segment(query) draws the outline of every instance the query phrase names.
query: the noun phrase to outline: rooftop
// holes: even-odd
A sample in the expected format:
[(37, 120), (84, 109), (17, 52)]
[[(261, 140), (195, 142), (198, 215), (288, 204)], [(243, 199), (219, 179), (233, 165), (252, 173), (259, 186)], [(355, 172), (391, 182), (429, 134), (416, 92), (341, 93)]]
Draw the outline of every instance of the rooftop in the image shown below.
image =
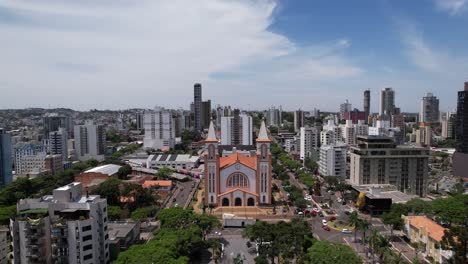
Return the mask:
[(121, 167), (121, 166), (113, 164), (106, 164), (108, 165), (104, 165), (93, 168), (85, 171), (84, 173), (91, 173), (91, 172), (95, 173), (99, 173), (108, 175), (112, 175), (116, 174)]
[(402, 192), (398, 191), (394, 185), (386, 184), (370, 184), (368, 185), (353, 185), (352, 187), (356, 190), (360, 192), (364, 192), (368, 198), (375, 199), (391, 199), (393, 203), (405, 203), (415, 198), (419, 198), (419, 196), (406, 194)]
[(133, 222), (129, 222), (115, 223), (109, 222), (108, 225), (108, 230), (109, 238), (110, 240), (114, 240), (118, 238), (126, 238), (131, 231), (137, 226), (137, 224)]
[(220, 160), (220, 168), (227, 167), (236, 163), (240, 163), (254, 170), (258, 169), (257, 168), (257, 159), (254, 155), (254, 157), (248, 157), (237, 152), (227, 157), (221, 157)]
[(56, 188), (56, 190), (63, 191), (68, 190), (76, 186), (82, 184), (79, 182), (73, 182), (69, 184), (67, 184), (67, 185)]
[(195, 162), (200, 158), (197, 156), (193, 156), (189, 154), (154, 154), (156, 155), (151, 155), (147, 158), (151, 161), (166, 162)]
[(444, 234), (445, 228), (441, 226), (429, 218), (425, 216), (406, 216), (406, 219), (408, 219), (409, 224), (419, 229), (425, 229), (428, 233), (428, 235), (436, 241), (441, 241)]
[(168, 180), (148, 180), (144, 182), (142, 186), (143, 188), (147, 188), (155, 186), (166, 187), (170, 186), (172, 185), (172, 181)]

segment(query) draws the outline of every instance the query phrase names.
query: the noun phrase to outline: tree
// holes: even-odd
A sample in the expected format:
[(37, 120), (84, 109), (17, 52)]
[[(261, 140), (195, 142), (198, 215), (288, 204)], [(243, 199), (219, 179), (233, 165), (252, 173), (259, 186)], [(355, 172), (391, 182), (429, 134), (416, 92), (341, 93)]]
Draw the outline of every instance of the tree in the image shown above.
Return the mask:
[(391, 236), (393, 236), (393, 232), (395, 229), (398, 230), (402, 228), (404, 224), (404, 222), (402, 218), (402, 215), (397, 211), (391, 211), (389, 212), (385, 212), (382, 216), (382, 218), (381, 218), (384, 224), (392, 226), (391, 227)]
[(203, 240), (207, 239), (206, 238), (207, 233), (208, 234), (215, 228), (221, 227), (221, 223), (218, 218), (212, 215), (209, 215), (204, 214), (200, 215), (195, 215), (195, 222), (201, 229), (203, 233)]
[(159, 215), (159, 219), (161, 222), (161, 228), (183, 229), (188, 227), (194, 223), (194, 219), (193, 212), (189, 211), (190, 210), (185, 210), (179, 207), (174, 207), (176, 208), (171, 208), (163, 210), (161, 212)]
[(447, 222), (450, 227), (452, 223), (464, 223), (465, 218), (468, 214), (468, 195), (457, 195), (447, 198), (441, 199), (437, 199), (432, 202), (432, 207), (435, 215), (441, 219), (442, 221)]
[(95, 190), (95, 193), (100, 195), (102, 197), (107, 199), (107, 201), (108, 205), (112, 205), (116, 206), (120, 205), (120, 190), (121, 180), (113, 178), (109, 178), (98, 186)]
[(163, 167), (159, 169), (158, 170), (155, 176), (159, 179), (167, 179), (171, 174), (172, 176), (173, 171), (172, 169), (165, 167)]
[(307, 255), (307, 259), (304, 263), (315, 264), (335, 264), (340, 263), (355, 264), (359, 264), (363, 262), (357, 254), (348, 246), (342, 244), (325, 241), (316, 241), (309, 249)]
[(12, 205), (10, 206), (4, 207), (0, 207), (0, 224), (3, 225), (9, 225), (10, 223), (10, 219), (14, 217), (16, 214), (16, 205)]
[(467, 263), (468, 245), (468, 228), (466, 228), (466, 222), (465, 225), (453, 226), (446, 230), (445, 229), (444, 235), (441, 242), (441, 247), (446, 250), (453, 250), (455, 253), (454, 259), (455, 263), (459, 263), (462, 264)]
[(357, 229), (358, 231), (359, 225), (358, 227), (359, 223), (360, 219), (359, 220), (358, 213), (355, 211), (353, 211), (350, 215), (348, 221), (349, 223), (355, 227), (354, 232), (354, 241), (356, 241)]
[(431, 203), (418, 198), (414, 198), (407, 202), (405, 205), (407, 209), (406, 210), (414, 215), (425, 214), (431, 213), (432, 211)]
[(157, 211), (155, 207), (145, 207), (141, 208), (138, 208), (134, 211), (132, 212), (131, 217), (134, 220), (144, 221), (147, 220), (148, 217), (154, 216), (154, 215), (156, 212)]
[(113, 206), (109, 205), (108, 208), (108, 216), (109, 220), (114, 220), (112, 221), (120, 220), (123, 210), (118, 206)]
[(132, 167), (129, 165), (127, 164), (119, 168), (118, 172), (117, 172), (119, 179), (126, 179), (128, 175), (132, 173)]
[(215, 262), (216, 263), (218, 263), (218, 261), (221, 256), (221, 244), (220, 240), (215, 238), (212, 238), (208, 240), (207, 243), (212, 250), (212, 255)]

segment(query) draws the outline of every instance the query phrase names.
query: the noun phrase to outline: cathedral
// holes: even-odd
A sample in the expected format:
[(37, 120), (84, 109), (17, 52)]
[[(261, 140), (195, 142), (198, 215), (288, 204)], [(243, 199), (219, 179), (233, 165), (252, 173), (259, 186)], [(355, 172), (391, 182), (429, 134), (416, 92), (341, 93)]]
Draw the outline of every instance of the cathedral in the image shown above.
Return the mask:
[(223, 156), (219, 151), (219, 141), (216, 136), (213, 123), (210, 124), (207, 138), (205, 142), (204, 167), (205, 205), (216, 207), (220, 206), (225, 207), (233, 206), (244, 207), (264, 205), (270, 205), (272, 201), (271, 193), (272, 179), (272, 172), (270, 146), (271, 142), (264, 122), (262, 122), (258, 137), (256, 140), (256, 150), (248, 151), (238, 151), (234, 148), (229, 155)]

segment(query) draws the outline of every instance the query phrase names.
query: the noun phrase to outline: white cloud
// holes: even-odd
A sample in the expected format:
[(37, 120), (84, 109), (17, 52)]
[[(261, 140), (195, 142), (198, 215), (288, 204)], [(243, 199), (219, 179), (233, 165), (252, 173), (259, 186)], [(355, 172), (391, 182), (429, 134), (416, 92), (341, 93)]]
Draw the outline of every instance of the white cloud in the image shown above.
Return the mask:
[(468, 3), (468, 0), (433, 0), (436, 7), (440, 10), (449, 12), (450, 15), (455, 15), (463, 11), (466, 7)]
[(400, 23), (400, 30), (402, 41), (405, 46), (404, 52), (408, 57), (412, 64), (425, 71), (446, 76), (452, 76), (463, 75), (464, 71), (468, 70), (468, 58), (461, 56), (456, 56), (445, 50), (431, 46), (425, 38), (421, 30), (418, 30), (413, 23), (407, 20), (402, 20)]
[[(89, 0), (69, 1), (56, 0), (40, 1), (16, 1), (0, 0), (0, 80), (3, 99), (0, 107), (50, 106), (54, 107), (61, 106), (85, 109), (91, 108), (148, 107), (158, 105), (187, 107), (192, 98), (192, 86), (195, 81), (213, 85), (205, 89), (213, 96), (223, 96), (229, 86), (240, 82), (247, 87), (265, 81), (264, 76), (283, 76), (285, 81), (293, 81), (296, 77), (307, 81), (333, 79), (358, 75), (362, 70), (339, 52), (350, 46), (350, 40), (344, 38), (332, 43), (309, 48), (299, 47), (283, 35), (272, 32), (269, 28), (274, 20), (273, 16), (276, 5), (274, 0), (242, 1), (185, 0), (93, 1)], [(220, 72), (238, 72), (245, 68), (254, 68), (260, 73), (246, 83), (242, 80), (231, 80), (211, 79), (213, 75)], [(237, 94), (240, 100), (247, 95)], [(265, 93), (268, 86), (258, 93)]]

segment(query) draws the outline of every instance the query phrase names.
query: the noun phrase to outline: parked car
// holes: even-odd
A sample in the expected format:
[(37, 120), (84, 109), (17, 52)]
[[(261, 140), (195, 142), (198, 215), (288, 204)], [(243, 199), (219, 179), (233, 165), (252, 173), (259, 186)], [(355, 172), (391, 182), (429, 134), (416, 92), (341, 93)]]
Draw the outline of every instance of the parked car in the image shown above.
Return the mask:
[(172, 202), (176, 202), (176, 198), (174, 197), (172, 200)]
[(320, 211), (318, 214), (320, 217), (324, 217), (324, 214)]
[(348, 229), (342, 229), (342, 233), (349, 234), (350, 234), (352, 233), (353, 232)]
[(330, 231), (331, 230), (329, 226), (327, 225), (323, 225), (322, 228), (327, 231)]
[(325, 225), (327, 224), (327, 220), (323, 219), (322, 220), (322, 224)]
[(336, 217), (335, 216), (331, 216), (330, 218), (329, 216), (329, 221), (335, 221), (336, 219)]

